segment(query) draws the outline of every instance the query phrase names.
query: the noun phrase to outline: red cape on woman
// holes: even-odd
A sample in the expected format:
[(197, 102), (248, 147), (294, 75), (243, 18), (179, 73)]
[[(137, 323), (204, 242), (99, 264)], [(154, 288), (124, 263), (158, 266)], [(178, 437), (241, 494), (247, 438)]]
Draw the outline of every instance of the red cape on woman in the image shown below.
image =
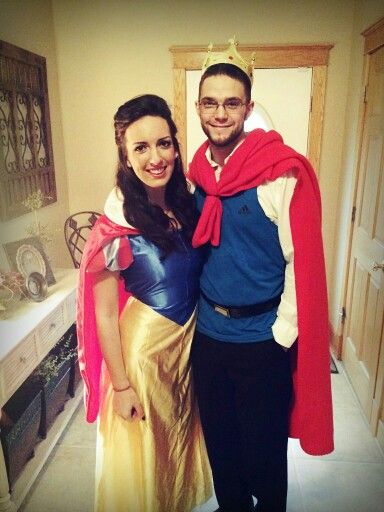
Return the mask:
[[(100, 401), (100, 382), (101, 366), (103, 357), (101, 352), (97, 333), (93, 292), (94, 277), (96, 272), (102, 271), (106, 267), (103, 249), (108, 242), (120, 236), (119, 261), (122, 267), (128, 267), (133, 260), (129, 242), (125, 235), (139, 233), (136, 229), (121, 226), (113, 222), (103, 215), (96, 222), (86, 243), (80, 267), (80, 276), (77, 294), (77, 329), (79, 364), (81, 374), (84, 381), (84, 398), (87, 422), (92, 422), (96, 420), (98, 414)], [(120, 311), (124, 306), (130, 294), (125, 291), (122, 279), (119, 284), (119, 295)]]

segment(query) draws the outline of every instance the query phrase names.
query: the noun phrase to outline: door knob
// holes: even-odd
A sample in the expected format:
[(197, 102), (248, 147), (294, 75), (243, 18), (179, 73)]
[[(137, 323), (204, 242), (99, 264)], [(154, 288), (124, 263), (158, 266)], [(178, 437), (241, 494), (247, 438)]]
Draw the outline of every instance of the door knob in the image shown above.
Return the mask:
[(381, 269), (384, 273), (384, 263), (380, 264), (376, 262), (375, 261), (372, 269), (372, 271), (380, 270)]

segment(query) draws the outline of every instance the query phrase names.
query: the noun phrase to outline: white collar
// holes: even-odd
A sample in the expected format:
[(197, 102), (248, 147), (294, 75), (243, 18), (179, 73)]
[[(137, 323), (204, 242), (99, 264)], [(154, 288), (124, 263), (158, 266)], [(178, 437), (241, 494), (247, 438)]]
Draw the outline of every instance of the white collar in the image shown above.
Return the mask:
[[(223, 168), (218, 163), (214, 161), (212, 156), (211, 149), (210, 145), (208, 145), (205, 155), (208, 161), (213, 168), (221, 170)], [(226, 164), (229, 159), (242, 143), (244, 142), (245, 138), (244, 138), (236, 145), (230, 154), (226, 157), (224, 161), (224, 165)]]
[(123, 210), (123, 206), (124, 200), (123, 195), (120, 189), (116, 185), (109, 194), (106, 200), (104, 208), (104, 212), (107, 217), (116, 224), (121, 226), (130, 228), (134, 229), (126, 220), (124, 216)]

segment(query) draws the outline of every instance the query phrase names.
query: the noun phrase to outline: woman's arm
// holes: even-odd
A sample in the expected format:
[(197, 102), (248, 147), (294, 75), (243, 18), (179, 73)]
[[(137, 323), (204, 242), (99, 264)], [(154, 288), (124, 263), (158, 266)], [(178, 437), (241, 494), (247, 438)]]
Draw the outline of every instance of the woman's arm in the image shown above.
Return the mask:
[(97, 329), (101, 350), (108, 369), (114, 391), (113, 406), (116, 413), (128, 420), (140, 420), (144, 418), (144, 412), (137, 395), (135, 391), (130, 385), (125, 369), (122, 352), (118, 320), (119, 316), (118, 284), (119, 278), (119, 273), (105, 270), (95, 275), (95, 283), (93, 289)]

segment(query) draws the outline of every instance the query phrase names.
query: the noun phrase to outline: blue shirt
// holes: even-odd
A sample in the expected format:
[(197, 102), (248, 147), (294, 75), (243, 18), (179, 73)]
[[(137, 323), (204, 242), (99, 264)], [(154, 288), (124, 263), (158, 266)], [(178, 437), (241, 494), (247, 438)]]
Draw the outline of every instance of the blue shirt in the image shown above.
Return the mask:
[[(257, 198), (257, 190), (253, 188), (229, 197), (222, 197), (223, 214), (221, 224), (220, 245), (216, 247), (210, 246), (208, 250), (208, 258), (199, 281), (202, 292), (213, 301), (226, 306), (243, 306), (264, 302), (282, 293), (284, 287), (285, 263), (278, 236), (278, 228), (265, 214)], [(272, 326), (275, 321), (277, 308), (262, 314), (240, 319), (228, 318), (218, 313), (201, 297), (199, 301), (199, 311), (197, 325), (199, 331), (217, 340), (236, 342), (249, 342), (262, 341), (273, 338)], [(198, 209), (202, 209), (205, 193), (198, 187), (195, 192)]]

